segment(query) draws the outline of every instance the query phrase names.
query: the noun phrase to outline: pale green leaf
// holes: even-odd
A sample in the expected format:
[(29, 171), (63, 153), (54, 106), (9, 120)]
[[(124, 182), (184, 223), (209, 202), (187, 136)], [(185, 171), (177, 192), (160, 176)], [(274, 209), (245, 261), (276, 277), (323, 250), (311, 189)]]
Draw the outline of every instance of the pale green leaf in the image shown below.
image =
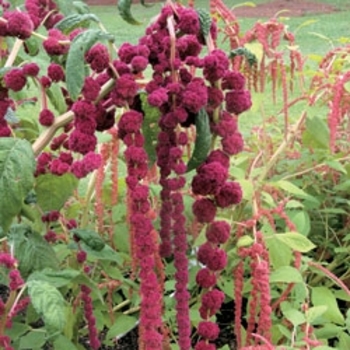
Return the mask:
[(341, 325), (343, 325), (345, 321), (343, 316), (339, 309), (337, 301), (335, 297), (330, 289), (322, 286), (318, 287), (312, 287), (311, 299), (314, 306), (327, 306), (327, 311), (322, 316), (331, 322)]
[(55, 24), (55, 28), (59, 29), (60, 30), (65, 34), (67, 34), (77, 28), (86, 28), (89, 26), (90, 22), (96, 22), (96, 23), (100, 22), (99, 18), (95, 15), (91, 13), (86, 13), (88, 14), (71, 14), (63, 18), (62, 20)]
[(327, 310), (328, 309), (327, 306), (323, 305), (318, 306), (310, 307), (306, 312), (306, 318), (307, 322), (311, 324), (324, 314)]
[(38, 280), (46, 282), (57, 288), (60, 288), (70, 283), (80, 275), (81, 275), (80, 271), (72, 269), (67, 268), (62, 270), (56, 271), (49, 269), (45, 269), (41, 271), (37, 271), (33, 272), (28, 278), (28, 281), (33, 280)]
[(292, 249), (296, 251), (304, 253), (308, 252), (316, 247), (308, 238), (301, 234), (297, 232), (289, 232), (285, 233), (277, 234), (274, 236), (280, 241), (286, 244), (287, 245)]
[(289, 266), (282, 266), (270, 274), (270, 283), (299, 283), (303, 282), (303, 279), (301, 274), (299, 270), (293, 267)]

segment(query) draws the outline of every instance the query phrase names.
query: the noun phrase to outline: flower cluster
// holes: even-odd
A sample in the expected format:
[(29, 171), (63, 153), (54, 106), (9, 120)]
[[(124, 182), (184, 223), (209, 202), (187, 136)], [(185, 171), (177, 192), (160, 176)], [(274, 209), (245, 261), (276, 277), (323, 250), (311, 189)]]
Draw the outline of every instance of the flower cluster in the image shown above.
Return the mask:
[(98, 336), (96, 325), (96, 320), (93, 314), (93, 306), (92, 299), (90, 295), (92, 290), (88, 287), (82, 284), (81, 289), (81, 299), (83, 303), (84, 307), (84, 315), (87, 322), (89, 338), (90, 345), (91, 349), (96, 350), (100, 348), (100, 342)]
[(135, 247), (135, 257), (138, 262), (140, 269), (139, 275), (141, 282), (140, 288), (141, 298), (141, 312), (140, 317), (141, 339), (145, 349), (162, 349), (162, 336), (160, 329), (162, 324), (161, 317), (161, 293), (157, 278), (155, 271), (155, 259), (157, 247), (153, 237), (153, 226), (151, 221), (147, 215), (150, 209), (149, 192), (148, 186), (142, 184), (142, 180), (146, 177), (148, 169), (148, 158), (144, 148), (144, 139), (141, 130), (143, 115), (135, 110), (130, 110), (122, 114), (118, 124), (118, 136), (124, 143), (127, 147), (125, 151), (125, 157), (127, 165), (127, 176), (126, 180), (130, 205), (129, 207), (130, 211), (129, 215), (130, 219), (131, 231), (134, 237)]
[(56, 3), (53, 1), (31, 0), (25, 0), (25, 8), (27, 11), (30, 18), (33, 23), (36, 29), (42, 22), (45, 18), (44, 26), (48, 29), (52, 28), (56, 23), (63, 19), (63, 15), (59, 13)]

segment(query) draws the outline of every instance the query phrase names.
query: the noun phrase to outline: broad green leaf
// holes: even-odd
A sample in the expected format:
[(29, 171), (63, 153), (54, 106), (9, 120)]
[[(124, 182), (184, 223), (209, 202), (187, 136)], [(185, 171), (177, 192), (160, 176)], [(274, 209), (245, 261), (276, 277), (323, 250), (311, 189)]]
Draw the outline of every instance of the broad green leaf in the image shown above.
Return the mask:
[(13, 218), (20, 213), (24, 199), (32, 188), (34, 183), (35, 160), (31, 145), (28, 141), (14, 138), (0, 138), (0, 222), (0, 226), (6, 233), (11, 223)]
[(84, 243), (80, 243), (83, 250), (87, 252), (88, 255), (88, 259), (92, 258), (92, 259), (113, 261), (121, 265), (123, 262), (123, 260), (119, 252), (114, 251), (110, 246), (106, 245), (105, 245), (103, 249), (99, 251), (96, 250), (91, 248), (91, 247)]
[(31, 274), (28, 278), (28, 281), (33, 280), (38, 280), (46, 282), (57, 288), (60, 288), (70, 283), (80, 275), (82, 274), (77, 270), (67, 268), (67, 269), (56, 271), (48, 269), (45, 269), (41, 271), (36, 271)]
[(339, 309), (337, 301), (331, 290), (325, 287), (321, 286), (321, 287), (312, 287), (311, 299), (314, 306), (327, 306), (327, 311), (322, 316), (331, 322), (341, 325), (344, 325), (344, 318), (342, 314)]
[(67, 88), (73, 100), (77, 99), (82, 89), (84, 83), (85, 75), (85, 64), (84, 58), (85, 54), (95, 43), (100, 41), (104, 39), (111, 40), (111, 35), (97, 29), (89, 29), (77, 35), (74, 39), (72, 43), (67, 57), (66, 66), (66, 78)]
[(65, 34), (67, 34), (77, 28), (86, 28), (89, 26), (90, 22), (96, 22), (96, 23), (100, 22), (99, 18), (95, 15), (91, 13), (87, 13), (89, 14), (71, 14), (63, 18), (62, 20), (55, 24), (55, 28), (59, 29), (60, 30)]
[(289, 266), (282, 266), (270, 274), (270, 283), (281, 283), (279, 282), (286, 283), (302, 283), (303, 279), (301, 274), (299, 270), (293, 267)]
[(144, 113), (144, 118), (142, 126), (142, 131), (145, 138), (145, 144), (144, 146), (149, 158), (149, 166), (153, 165), (157, 158), (156, 150), (157, 138), (159, 132), (159, 128), (158, 124), (161, 114), (159, 108), (150, 105), (147, 100), (147, 93), (140, 93), (140, 97), (141, 101), (142, 109)]
[(297, 231), (306, 237), (309, 233), (311, 228), (310, 222), (310, 218), (308, 212), (303, 210), (291, 210), (293, 211), (287, 210), (287, 214), (292, 222), (295, 224), (296, 228)]
[(323, 305), (318, 306), (310, 307), (306, 312), (306, 318), (307, 322), (311, 324), (324, 314), (327, 310), (328, 309), (327, 306)]
[(196, 126), (196, 138), (193, 152), (190, 160), (187, 165), (187, 172), (197, 168), (199, 166), (204, 162), (209, 152), (211, 145), (211, 134), (210, 130), (209, 117), (204, 108), (202, 108), (197, 115), (195, 124)]
[(74, 8), (73, 3), (75, 2), (64, 0), (56, 0), (55, 3), (57, 4), (58, 8), (62, 14), (63, 13), (66, 17), (74, 12)]
[(204, 38), (207, 38), (208, 34), (209, 35), (212, 22), (212, 20), (210, 14), (207, 10), (202, 8), (199, 8), (195, 11), (197, 11), (200, 23), (201, 32)]
[(56, 210), (60, 210), (64, 205), (69, 197), (73, 194), (73, 190), (77, 187), (78, 181), (74, 175), (68, 173), (61, 176), (50, 174), (45, 174), (38, 177), (36, 181), (35, 189), (37, 196), (37, 202), (40, 207), (44, 212), (49, 211)]
[(126, 315), (121, 314), (121, 315), (117, 317), (113, 326), (108, 330), (107, 335), (107, 339), (117, 338), (117, 339), (127, 333), (132, 329), (137, 326), (138, 323), (138, 319), (134, 317)]
[(350, 337), (347, 333), (343, 332), (339, 335), (339, 342), (338, 346), (339, 350), (346, 350), (350, 349)]
[(297, 232), (288, 232), (286, 233), (276, 234), (276, 237), (278, 240), (283, 242), (291, 248), (296, 251), (304, 253), (308, 252), (316, 247), (308, 238), (301, 234)]
[(306, 129), (302, 136), (303, 144), (317, 148), (328, 150), (329, 148), (329, 144), (330, 138), (329, 129), (325, 121), (318, 116), (314, 116), (306, 119)]
[(38, 314), (42, 316), (46, 327), (49, 332), (60, 332), (64, 330), (65, 324), (65, 302), (63, 297), (59, 291), (55, 287), (48, 283), (43, 281), (37, 281), (33, 280), (28, 282), (28, 290), (31, 302)]
[(343, 329), (341, 329), (343, 328), (332, 323), (325, 323), (321, 321), (320, 320), (321, 326), (315, 328), (314, 334), (317, 339), (325, 339), (336, 338)]
[(30, 226), (23, 224), (19, 224), (11, 226), (8, 239), (14, 250), (14, 255), (19, 262), (19, 269), (23, 276), (28, 276), (31, 272), (46, 269), (44, 268), (58, 269), (58, 261), (55, 252), (49, 243), (38, 233), (32, 230)]
[(127, 22), (130, 24), (135, 25), (139, 25), (143, 23), (138, 21), (132, 16), (131, 11), (132, 0), (118, 0), (118, 5), (117, 5), (120, 16)]
[(12, 322), (12, 327), (6, 329), (6, 335), (7, 335), (12, 339), (17, 339), (22, 335), (26, 333), (31, 330), (31, 327), (25, 324), (17, 322)]
[(42, 349), (47, 340), (46, 337), (46, 333), (41, 331), (32, 331), (20, 338), (20, 342), (19, 347), (20, 350), (37, 349), (37, 348)]
[(283, 315), (284, 315), (286, 319), (292, 323), (294, 327), (296, 327), (305, 323), (305, 315), (301, 312), (298, 310), (294, 309), (291, 309), (283, 311)]
[(292, 260), (292, 252), (288, 245), (287, 245), (280, 241), (276, 238), (276, 234), (272, 233), (272, 234), (268, 236), (268, 239), (266, 239), (266, 244), (269, 251), (270, 259), (271, 262), (274, 268), (276, 269), (282, 266), (289, 266)]
[(59, 85), (57, 84), (51, 84), (50, 88), (46, 89), (46, 93), (49, 98), (50, 101), (58, 113), (61, 114), (65, 113), (67, 109), (67, 106), (61, 89)]
[(75, 229), (70, 231), (72, 234), (77, 237), (92, 249), (97, 251), (101, 251), (105, 246), (105, 243), (97, 232), (87, 229)]
[(77, 348), (68, 338), (61, 334), (61, 335), (58, 336), (53, 343), (54, 349), (55, 350), (60, 350), (64, 349), (69, 350), (77, 350)]

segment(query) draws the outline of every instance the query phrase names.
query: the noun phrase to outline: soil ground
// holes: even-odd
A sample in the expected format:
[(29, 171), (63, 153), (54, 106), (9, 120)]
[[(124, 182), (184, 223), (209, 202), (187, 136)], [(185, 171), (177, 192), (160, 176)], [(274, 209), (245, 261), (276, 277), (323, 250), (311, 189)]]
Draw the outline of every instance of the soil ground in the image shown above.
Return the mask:
[[(283, 10), (287, 10), (282, 16), (303, 16), (313, 14), (328, 13), (332, 13), (338, 11), (338, 9), (331, 5), (313, 1), (303, 0), (272, 0), (262, 4), (260, 4), (254, 7), (243, 6), (235, 9), (234, 12), (237, 17), (259, 17), (257, 18), (265, 17), (270, 18), (274, 16), (279, 12)], [(117, 5), (117, 0), (87, 0), (88, 5)], [(146, 2), (151, 2), (151, 0), (146, 0)]]

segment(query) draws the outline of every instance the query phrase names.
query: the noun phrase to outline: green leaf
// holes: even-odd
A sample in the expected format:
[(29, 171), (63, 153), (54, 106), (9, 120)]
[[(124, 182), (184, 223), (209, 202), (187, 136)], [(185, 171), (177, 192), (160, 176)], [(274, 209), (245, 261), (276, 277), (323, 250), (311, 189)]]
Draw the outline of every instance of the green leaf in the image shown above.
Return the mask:
[(118, 0), (118, 5), (117, 5), (120, 16), (127, 22), (130, 24), (135, 25), (139, 25), (143, 23), (138, 21), (132, 16), (131, 11), (132, 0)]
[(44, 345), (46, 342), (46, 333), (41, 331), (32, 331), (20, 338), (20, 342), (19, 347), (20, 350), (37, 349), (37, 348), (42, 349)]
[(303, 313), (295, 309), (290, 309), (283, 311), (283, 315), (284, 315), (286, 319), (292, 323), (294, 327), (296, 327), (305, 323), (305, 317)]
[(302, 139), (304, 144), (312, 147), (317, 148), (328, 150), (329, 148), (329, 144), (330, 138), (329, 129), (325, 121), (318, 116), (314, 116), (306, 119), (306, 129), (302, 135)]
[(281, 283), (279, 282), (286, 283), (302, 283), (303, 279), (301, 274), (299, 270), (293, 267), (289, 266), (282, 266), (270, 274), (270, 283)]
[(212, 20), (210, 14), (207, 10), (202, 8), (199, 8), (195, 11), (197, 11), (200, 23), (200, 26), (201, 32), (204, 38), (207, 38), (210, 32), (210, 28), (212, 23)]
[(339, 342), (338, 346), (339, 350), (345, 350), (350, 349), (350, 337), (347, 333), (343, 332), (339, 335)]
[(65, 34), (67, 34), (77, 28), (88, 28), (91, 21), (92, 22), (96, 22), (96, 23), (100, 22), (99, 18), (95, 15), (91, 13), (86, 13), (88, 14), (71, 14), (65, 17), (60, 21), (56, 23), (54, 27), (60, 30)]
[(73, 229), (75, 230), (71, 230), (71, 233), (76, 236), (92, 249), (97, 251), (101, 251), (105, 246), (105, 242), (103, 241), (99, 235), (99, 234), (94, 231), (87, 229)]
[(100, 41), (104, 39), (112, 40), (111, 35), (97, 29), (89, 29), (77, 35), (74, 39), (72, 43), (67, 57), (66, 66), (66, 78), (67, 88), (73, 100), (77, 99), (82, 89), (84, 83), (85, 75), (85, 62), (84, 58), (85, 54), (95, 43)]
[(58, 113), (61, 114), (65, 113), (67, 110), (67, 106), (61, 89), (59, 85), (57, 84), (51, 84), (50, 88), (46, 89), (46, 93), (49, 98), (50, 101)]
[(276, 237), (278, 240), (283, 242), (291, 248), (296, 251), (304, 253), (308, 252), (316, 247), (308, 238), (301, 234), (297, 232), (288, 232), (286, 233), (276, 234)]
[(41, 43), (38, 38), (32, 35), (31, 37), (25, 40), (24, 45), (26, 49), (26, 53), (30, 56), (33, 56), (31, 57), (38, 55), (39, 51), (40, 51)]
[(137, 326), (138, 322), (138, 319), (134, 317), (122, 314), (116, 318), (115, 322), (111, 328), (109, 330), (107, 334), (107, 339), (117, 338), (117, 339), (121, 337), (127, 333), (132, 329)]
[(79, 276), (82, 274), (78, 271), (73, 269), (68, 269), (67, 267), (67, 269), (56, 271), (49, 269), (45, 269), (41, 271), (36, 271), (31, 274), (28, 278), (28, 281), (33, 280), (38, 280), (46, 282), (57, 288), (60, 288), (70, 283)]
[(296, 228), (297, 231), (305, 236), (309, 234), (311, 227), (310, 222), (310, 218), (308, 212), (303, 210), (291, 210), (293, 211), (287, 210), (287, 214), (291, 221), (295, 224)]
[(327, 306), (327, 311), (322, 316), (331, 322), (341, 325), (344, 325), (345, 321), (343, 316), (339, 309), (337, 301), (331, 290), (325, 287), (321, 286), (321, 287), (312, 287), (311, 299), (314, 306)]
[(13, 322), (11, 328), (7, 328), (5, 332), (6, 332), (6, 336), (7, 335), (12, 339), (17, 339), (22, 335), (26, 333), (31, 330), (31, 327), (25, 324), (17, 322)]
[(211, 145), (211, 134), (210, 130), (209, 117), (207, 113), (203, 107), (196, 117), (196, 139), (193, 153), (187, 165), (187, 172), (197, 168), (199, 166), (204, 162), (209, 152)]
[(113, 261), (119, 264), (120, 266), (123, 262), (123, 260), (120, 254), (112, 249), (109, 245), (105, 245), (103, 249), (99, 251), (93, 249), (86, 244), (82, 242), (81, 246), (84, 251), (88, 254), (88, 258), (94, 258), (98, 260), (104, 260)]
[(159, 131), (158, 121), (159, 121), (161, 114), (160, 110), (156, 107), (150, 105), (147, 100), (147, 93), (140, 93), (139, 95), (141, 100), (142, 108), (144, 114), (144, 118), (142, 126), (142, 131), (145, 138), (145, 149), (148, 155), (149, 161), (149, 166), (153, 165), (157, 158), (156, 150), (157, 138)]
[(68, 338), (63, 335), (59, 335), (55, 340), (53, 343), (54, 349), (55, 350), (60, 350), (64, 349), (71, 350), (77, 350), (77, 348)]
[(312, 324), (328, 310), (327, 306), (323, 305), (319, 305), (321, 306), (316, 306), (309, 308), (306, 312), (306, 319), (308, 323)]
[(73, 190), (78, 186), (78, 181), (74, 175), (68, 173), (61, 176), (50, 174), (45, 174), (38, 177), (36, 183), (35, 189), (37, 196), (37, 202), (41, 209), (44, 211), (60, 210), (64, 205), (69, 197), (73, 194)]
[(30, 226), (24, 224), (12, 225), (9, 232), (9, 242), (13, 247), (15, 256), (19, 262), (19, 269), (24, 277), (29, 275), (33, 270), (42, 270), (45, 268), (58, 269), (58, 261), (55, 252), (49, 243), (38, 233), (32, 230)]
[(33, 186), (34, 181), (35, 161), (31, 145), (28, 141), (19, 139), (9, 138), (0, 138), (0, 222), (0, 226), (6, 233), (11, 223), (13, 218), (20, 213), (24, 199)]
[(55, 287), (50, 284), (48, 282), (32, 280), (28, 282), (28, 292), (31, 299), (31, 302), (35, 309), (38, 314), (42, 316), (46, 327), (49, 332), (60, 332), (64, 329), (65, 325), (65, 302), (63, 297), (59, 291)]

